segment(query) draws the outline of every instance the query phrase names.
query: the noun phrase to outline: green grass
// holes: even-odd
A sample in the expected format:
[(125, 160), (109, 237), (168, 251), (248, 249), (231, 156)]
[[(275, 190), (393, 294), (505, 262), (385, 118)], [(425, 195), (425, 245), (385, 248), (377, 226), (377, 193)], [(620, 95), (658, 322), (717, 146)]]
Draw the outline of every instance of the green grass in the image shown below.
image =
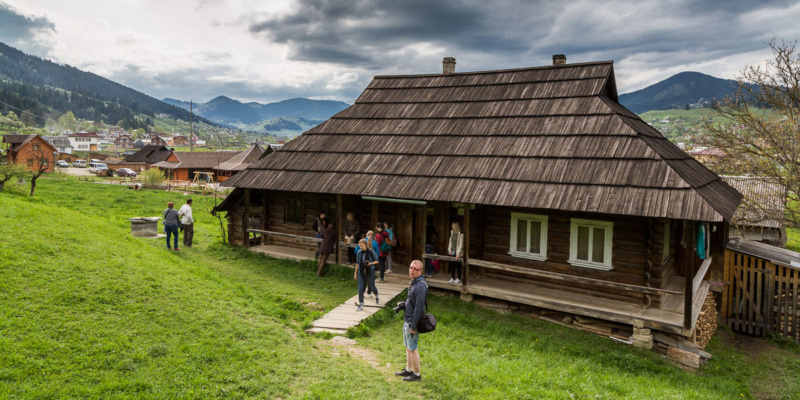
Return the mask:
[(790, 228), (786, 228), (787, 237), (787, 241), (786, 248), (795, 251), (800, 252), (800, 228)]
[(421, 338), (423, 383), (406, 385), (392, 374), (404, 364), (400, 317), (386, 309), (349, 334), (359, 342), (352, 352), (325, 344), (327, 336), (308, 336), (302, 331), (311, 321), (356, 293), (350, 270), (338, 266), (325, 278), (315, 278), (314, 263), (279, 261), (221, 244), (217, 220), (207, 213), (214, 199), (195, 197), (196, 246), (169, 253), (162, 240), (131, 238), (127, 217), (160, 215), (167, 201), (184, 202), (182, 193), (142, 190), (78, 181), (42, 179), (35, 198), (7, 192), (0, 193), (0, 337), (0, 398), (559, 398), (800, 398), (800, 350), (791, 343), (746, 339), (762, 346), (757, 354), (736, 343), (739, 337), (725, 331), (713, 339), (709, 349), (715, 356), (698, 374), (682, 371), (654, 353), (519, 315), (501, 315), (452, 298), (432, 296), (428, 304), (440, 322), (438, 330)]

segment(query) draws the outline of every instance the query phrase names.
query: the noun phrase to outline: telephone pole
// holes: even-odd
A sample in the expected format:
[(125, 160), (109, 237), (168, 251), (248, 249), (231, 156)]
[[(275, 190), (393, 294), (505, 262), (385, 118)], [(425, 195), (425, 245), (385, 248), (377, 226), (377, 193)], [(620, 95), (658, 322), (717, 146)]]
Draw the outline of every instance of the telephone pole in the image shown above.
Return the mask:
[(193, 131), (193, 102), (194, 101), (190, 100), (190, 139), (189, 137), (190, 145), (190, 152), (194, 151), (193, 150), (193, 136), (194, 138)]

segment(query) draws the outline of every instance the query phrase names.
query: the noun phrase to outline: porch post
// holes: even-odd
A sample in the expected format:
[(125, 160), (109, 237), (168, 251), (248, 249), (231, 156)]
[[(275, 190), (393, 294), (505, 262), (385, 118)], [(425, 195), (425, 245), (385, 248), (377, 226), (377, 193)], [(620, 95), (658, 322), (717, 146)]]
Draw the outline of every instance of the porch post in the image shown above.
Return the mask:
[(249, 235), (248, 231), (249, 225), (250, 203), (250, 189), (244, 189), (244, 212), (242, 221), (243, 235), (243, 247), (248, 249), (249, 245)]
[[(369, 230), (370, 230), (374, 229), (377, 224), (378, 220), (378, 202), (374, 200), (372, 202), (372, 220), (371, 225)], [(374, 233), (377, 234), (377, 232)]]
[[(261, 221), (261, 230), (267, 230), (268, 224), (267, 220), (269, 216), (269, 203), (268, 205), (269, 198), (266, 190), (262, 190), (262, 205), (263, 207)], [(267, 243), (268, 236), (262, 233), (261, 242), (262, 245), (266, 245)]]
[(337, 223), (336, 226), (337, 234), (337, 239), (335, 245), (335, 250), (336, 254), (335, 261), (337, 265), (340, 265), (341, 250), (339, 244), (342, 240), (342, 223), (343, 225), (342, 216), (342, 198), (340, 194), (337, 194), (336, 205), (336, 219)]
[(693, 298), (694, 259), (695, 245), (695, 223), (691, 221), (685, 221), (686, 227), (683, 234), (686, 235), (685, 273), (684, 312), (684, 329), (691, 329)]
[(469, 266), (468, 262), (469, 254), (470, 232), (470, 204), (464, 202), (464, 209), (465, 207), (464, 216), (464, 255), (462, 259), (464, 273), (463, 274), (463, 279), (462, 283), (465, 287), (468, 285), (469, 273)]

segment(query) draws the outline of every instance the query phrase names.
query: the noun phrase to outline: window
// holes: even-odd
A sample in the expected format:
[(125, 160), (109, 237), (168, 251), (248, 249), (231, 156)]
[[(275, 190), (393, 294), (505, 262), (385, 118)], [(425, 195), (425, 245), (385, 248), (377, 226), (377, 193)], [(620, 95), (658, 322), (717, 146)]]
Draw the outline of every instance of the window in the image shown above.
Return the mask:
[(39, 144), (33, 144), (33, 150), (39, 150)]
[(603, 270), (612, 270), (612, 250), (613, 223), (609, 222), (571, 218), (570, 243), (570, 257), (568, 261), (571, 265)]
[(510, 249), (509, 254), (516, 257), (532, 259), (542, 261), (546, 260), (548, 221), (548, 216), (517, 213), (511, 213), (511, 226)]
[(304, 224), (304, 209), (303, 204), (302, 197), (295, 198), (291, 198), (287, 200), (286, 223), (298, 224), (300, 225)]

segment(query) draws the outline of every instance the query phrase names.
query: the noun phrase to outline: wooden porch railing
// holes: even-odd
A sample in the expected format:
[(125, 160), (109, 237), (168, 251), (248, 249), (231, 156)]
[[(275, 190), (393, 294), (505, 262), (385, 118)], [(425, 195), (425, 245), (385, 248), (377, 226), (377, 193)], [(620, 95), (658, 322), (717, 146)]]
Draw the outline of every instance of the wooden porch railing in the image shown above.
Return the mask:
[(468, 264), (486, 268), (507, 271), (537, 277), (591, 285), (618, 290), (637, 293), (662, 295), (666, 294), (677, 295), (681, 295), (681, 292), (637, 285), (605, 281), (597, 279), (546, 271), (534, 270), (527, 268), (497, 263), (470, 258)]
[(321, 238), (311, 237), (292, 234), (270, 231), (263, 230), (257, 229), (246, 229), (245, 236), (248, 237), (250, 233), (255, 233), (260, 234), (264, 236), (271, 236), (288, 238), (298, 240), (316, 243), (320, 243), (324, 240)]

